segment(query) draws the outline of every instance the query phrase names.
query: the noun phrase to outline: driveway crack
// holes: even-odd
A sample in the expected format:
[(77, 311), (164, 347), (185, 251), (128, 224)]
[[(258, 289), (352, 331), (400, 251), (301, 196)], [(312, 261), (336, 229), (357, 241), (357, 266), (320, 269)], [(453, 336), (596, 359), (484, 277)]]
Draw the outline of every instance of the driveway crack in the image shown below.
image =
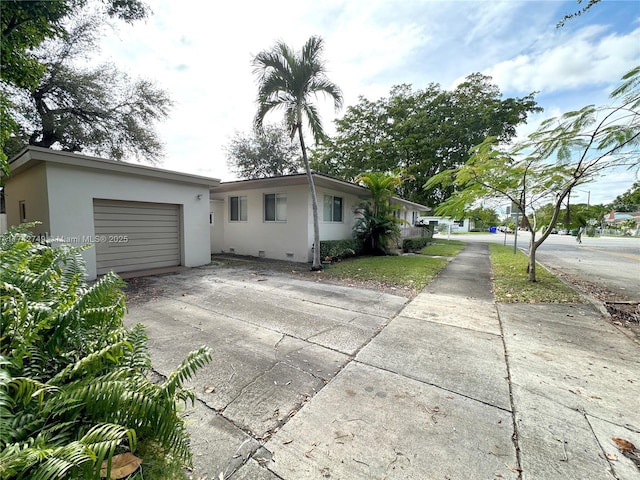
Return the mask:
[(505, 363), (507, 374), (507, 380), (509, 391), (509, 398), (511, 409), (513, 431), (512, 440), (514, 445), (516, 456), (518, 476), (518, 480), (522, 479), (522, 466), (521, 451), (519, 443), (519, 437), (517, 421), (517, 413), (513, 396), (513, 391), (509, 355), (505, 338), (504, 328), (500, 312), (496, 304), (496, 312), (501, 333), (501, 338), (503, 346)]

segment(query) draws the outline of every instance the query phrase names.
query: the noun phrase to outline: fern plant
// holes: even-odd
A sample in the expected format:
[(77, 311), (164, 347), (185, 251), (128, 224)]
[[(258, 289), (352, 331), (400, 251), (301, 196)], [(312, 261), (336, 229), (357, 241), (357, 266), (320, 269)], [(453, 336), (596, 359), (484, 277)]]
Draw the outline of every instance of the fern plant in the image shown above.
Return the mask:
[(188, 434), (177, 409), (181, 401), (194, 401), (193, 394), (182, 385), (210, 360), (210, 351), (205, 346), (190, 354), (164, 384), (157, 385), (146, 379), (151, 366), (144, 327), (139, 325), (127, 330), (122, 321), (125, 311), (125, 298), (121, 288), (124, 284), (116, 274), (109, 273), (90, 286), (83, 280), (85, 269), (81, 254), (84, 247), (52, 246), (30, 242), (28, 231), (23, 227), (0, 236), (0, 475), (1, 479), (98, 479), (104, 461), (109, 477), (112, 457), (118, 452), (135, 451), (139, 442), (151, 442), (158, 445), (168, 454), (186, 463), (190, 461)]

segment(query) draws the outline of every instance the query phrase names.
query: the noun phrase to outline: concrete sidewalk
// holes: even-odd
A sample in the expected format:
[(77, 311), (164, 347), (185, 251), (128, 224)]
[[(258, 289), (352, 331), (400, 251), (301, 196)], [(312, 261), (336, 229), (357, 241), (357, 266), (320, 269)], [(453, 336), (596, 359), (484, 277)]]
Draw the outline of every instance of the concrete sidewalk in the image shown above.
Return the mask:
[(401, 297), (358, 289), (288, 279), (262, 272), (203, 269), (152, 279), (157, 299), (131, 305), (127, 321), (147, 323), (154, 368), (166, 376), (189, 351), (206, 342), (214, 349), (214, 361), (193, 381), (199, 403), (188, 415), (194, 454), (194, 478), (246, 480), (368, 479), (640, 479), (639, 469), (618, 451), (611, 437), (620, 437), (640, 446), (640, 360), (638, 343), (608, 323), (592, 305), (495, 305), (491, 292), (490, 267), (487, 245), (470, 243), (422, 293), (408, 303)]

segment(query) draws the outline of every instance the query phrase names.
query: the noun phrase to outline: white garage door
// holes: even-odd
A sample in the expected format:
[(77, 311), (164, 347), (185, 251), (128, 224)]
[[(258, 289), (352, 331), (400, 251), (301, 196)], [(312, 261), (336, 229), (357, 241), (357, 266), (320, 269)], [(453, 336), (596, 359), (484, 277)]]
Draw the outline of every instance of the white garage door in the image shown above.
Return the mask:
[(95, 249), (96, 247), (97, 275), (103, 274), (109, 271), (124, 272), (180, 265), (180, 217), (178, 205), (154, 203), (132, 202), (94, 199)]

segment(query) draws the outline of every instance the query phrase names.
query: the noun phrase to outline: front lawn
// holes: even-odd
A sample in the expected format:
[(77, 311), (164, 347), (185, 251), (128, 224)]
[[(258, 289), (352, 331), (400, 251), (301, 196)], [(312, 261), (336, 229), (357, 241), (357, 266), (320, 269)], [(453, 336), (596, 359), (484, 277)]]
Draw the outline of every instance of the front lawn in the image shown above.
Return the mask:
[(426, 255), (435, 256), (454, 257), (465, 247), (466, 243), (462, 241), (441, 239), (434, 239), (420, 251), (421, 254)]
[(529, 282), (526, 270), (528, 262), (528, 258), (525, 254), (518, 250), (516, 254), (513, 253), (513, 247), (496, 244), (490, 244), (491, 259), (494, 277), (494, 297), (497, 302), (514, 303), (573, 303), (582, 301), (580, 295), (538, 264), (536, 271), (536, 282)]
[(374, 282), (402, 287), (408, 287), (412, 289), (421, 290), (446, 266), (447, 260), (443, 258), (433, 258), (417, 255), (407, 256), (388, 256), (362, 257), (347, 259), (332, 265), (323, 271), (322, 275), (335, 279), (360, 282)]

